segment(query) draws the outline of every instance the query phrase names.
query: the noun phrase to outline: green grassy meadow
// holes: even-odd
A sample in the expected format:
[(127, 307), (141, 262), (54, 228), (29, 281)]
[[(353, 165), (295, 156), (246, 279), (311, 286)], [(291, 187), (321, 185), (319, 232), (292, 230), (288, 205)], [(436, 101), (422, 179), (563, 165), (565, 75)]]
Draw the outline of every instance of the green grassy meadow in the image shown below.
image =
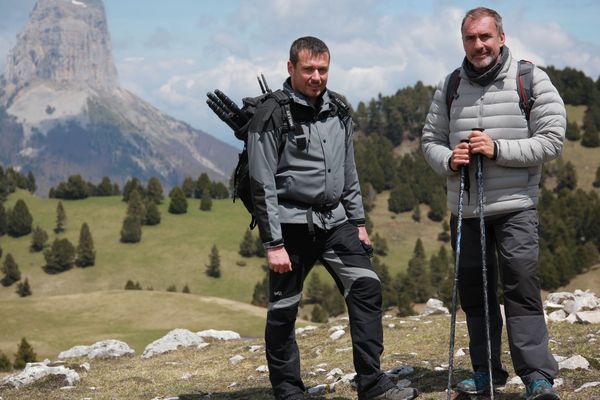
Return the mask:
[[(59, 237), (67, 237), (76, 247), (82, 223), (87, 222), (92, 234), (97, 255), (95, 267), (77, 268), (55, 275), (46, 274), (41, 268), (45, 263), (42, 253), (30, 253), (31, 235), (18, 238), (0, 236), (0, 244), (5, 255), (10, 252), (19, 266), (23, 279), (28, 278), (33, 294), (30, 298), (18, 298), (14, 287), (0, 287), (0, 350), (12, 357), (22, 336), (31, 341), (39, 356), (53, 358), (60, 352), (76, 344), (90, 344), (97, 340), (113, 338), (125, 340), (139, 352), (147, 344), (174, 328), (203, 329), (232, 329), (248, 336), (263, 336), (264, 310), (249, 306), (254, 287), (264, 276), (261, 257), (243, 258), (238, 254), (239, 246), (249, 222), (249, 216), (240, 202), (233, 204), (230, 199), (213, 200), (213, 209), (208, 212), (199, 210), (199, 200), (188, 200), (188, 213), (183, 215), (168, 214), (168, 198), (160, 207), (162, 222), (156, 226), (144, 226), (141, 243), (134, 244), (120, 244), (120, 230), (127, 206), (119, 196), (63, 201), (67, 217), (66, 231)], [(388, 192), (377, 195), (371, 218), (374, 224), (374, 231), (387, 240), (389, 253), (380, 260), (387, 265), (392, 276), (405, 269), (414, 249), (416, 239), (421, 238), (428, 257), (437, 251), (443, 243), (436, 239), (443, 227), (427, 218), (427, 206), (421, 204), (421, 222), (412, 221), (411, 213), (393, 214), (387, 210)], [(590, 191), (600, 159), (600, 149), (585, 149), (577, 142), (566, 142), (563, 160), (573, 162), (577, 171), (578, 187)], [(12, 207), (17, 199), (24, 199), (34, 219), (33, 225), (42, 227), (50, 235), (49, 244), (57, 236), (54, 232), (57, 200), (33, 196), (23, 191), (16, 191), (5, 203), (6, 208)], [(217, 279), (206, 276), (205, 268), (212, 245), (219, 249), (222, 277)], [(596, 278), (580, 280), (583, 289), (600, 290), (594, 286), (600, 271), (596, 268), (592, 273)], [(125, 282), (129, 279), (152, 291), (124, 291)], [(323, 268), (316, 269), (324, 282), (334, 283)], [(227, 299), (226, 305), (210, 302), (209, 298)], [(165, 292), (170, 285), (175, 285), (178, 293)], [(186, 284), (192, 292), (188, 295), (180, 293)]]

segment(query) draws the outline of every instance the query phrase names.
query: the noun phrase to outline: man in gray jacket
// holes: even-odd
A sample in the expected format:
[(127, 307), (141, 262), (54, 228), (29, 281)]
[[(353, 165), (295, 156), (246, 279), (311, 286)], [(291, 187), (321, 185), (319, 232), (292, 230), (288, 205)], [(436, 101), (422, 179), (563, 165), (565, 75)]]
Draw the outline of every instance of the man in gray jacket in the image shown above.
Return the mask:
[[(509, 346), (514, 369), (526, 386), (526, 396), (528, 400), (559, 399), (552, 386), (558, 365), (548, 350), (548, 337), (536, 271), (538, 260), (538, 217), (536, 209), (542, 164), (559, 156), (562, 150), (566, 124), (564, 103), (546, 73), (536, 67), (533, 71), (533, 103), (528, 121), (520, 106), (516, 80), (518, 63), (507, 48), (500, 15), (493, 10), (481, 7), (468, 11), (461, 25), (463, 46), (466, 54), (460, 73), (460, 81), (449, 111), (446, 100), (449, 76), (436, 90), (422, 134), (422, 150), (428, 162), (435, 171), (447, 178), (448, 205), (452, 212), (451, 221), (453, 237), (456, 238), (456, 221), (459, 185), (459, 169), (471, 165), (474, 156), (483, 156), (484, 203), (489, 307), (490, 311), (493, 384), (501, 385), (507, 380), (507, 373), (501, 362), (501, 344), (502, 322), (496, 291), (498, 271), (502, 280)], [(458, 383), (456, 390), (467, 393), (483, 393), (489, 386), (482, 284), (479, 215), (477, 201), (471, 201), (465, 199), (458, 287), (462, 307), (466, 314), (470, 343), (470, 355), (474, 373), (472, 378)], [(475, 182), (475, 168), (469, 168), (469, 182)]]
[(320, 39), (303, 36), (292, 43), (288, 65), (289, 76), (282, 89), (289, 98), (293, 129), (288, 121), (286, 130), (286, 117), (276, 105), (274, 96), (259, 105), (249, 127), (248, 146), (250, 180), (256, 220), (266, 250), (269, 269), (269, 298), (265, 338), (270, 380), (277, 399), (295, 400), (304, 398), (305, 388), (300, 375), (300, 358), (294, 328), (304, 280), (318, 259), (332, 276), (345, 299), (349, 315), (359, 399), (411, 399), (417, 396), (416, 390), (409, 388), (399, 389), (380, 368), (380, 356), (383, 350), (383, 337), (381, 321), (381, 285), (367, 254), (370, 241), (364, 224), (365, 219), (353, 152), (353, 126), (338, 96), (326, 89), (330, 58), (329, 49)]

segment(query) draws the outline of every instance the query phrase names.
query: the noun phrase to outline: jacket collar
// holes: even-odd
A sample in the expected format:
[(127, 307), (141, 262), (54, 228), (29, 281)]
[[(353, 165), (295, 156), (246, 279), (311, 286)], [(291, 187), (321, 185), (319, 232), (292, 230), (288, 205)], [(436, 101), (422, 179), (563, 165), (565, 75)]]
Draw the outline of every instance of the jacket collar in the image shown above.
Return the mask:
[(305, 107), (309, 107), (319, 114), (323, 112), (329, 112), (333, 107), (328, 89), (326, 88), (320, 96), (315, 106), (311, 103), (305, 95), (294, 90), (291, 85), (291, 78), (288, 77), (283, 85), (283, 89), (290, 97), (293, 103)]

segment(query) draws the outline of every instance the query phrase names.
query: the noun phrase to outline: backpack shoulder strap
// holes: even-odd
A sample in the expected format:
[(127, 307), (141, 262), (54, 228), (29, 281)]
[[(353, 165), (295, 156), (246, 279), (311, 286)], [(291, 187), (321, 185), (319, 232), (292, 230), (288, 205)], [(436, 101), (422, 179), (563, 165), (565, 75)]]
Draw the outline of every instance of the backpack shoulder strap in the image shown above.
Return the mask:
[(445, 94), (446, 92), (446, 99), (447, 111), (448, 119), (450, 119), (450, 112), (452, 103), (454, 99), (458, 98), (459, 95), (457, 90), (460, 84), (460, 72), (461, 68), (459, 67), (454, 70), (450, 75), (448, 79)]
[(335, 112), (343, 123), (346, 125), (351, 119), (350, 106), (346, 102), (346, 101), (342, 95), (334, 91), (328, 90), (331, 99), (336, 108)]
[(525, 114), (526, 120), (529, 121), (530, 113), (534, 101), (533, 92), (533, 71), (535, 66), (532, 62), (525, 60), (519, 60), (517, 68), (517, 89), (519, 97), (519, 106)]

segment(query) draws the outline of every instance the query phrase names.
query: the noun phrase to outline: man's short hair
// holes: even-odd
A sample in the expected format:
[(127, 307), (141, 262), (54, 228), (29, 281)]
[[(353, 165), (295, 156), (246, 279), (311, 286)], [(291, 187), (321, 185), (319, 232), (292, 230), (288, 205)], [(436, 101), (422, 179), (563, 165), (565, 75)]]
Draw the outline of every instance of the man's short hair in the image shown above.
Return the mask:
[(462, 35), (465, 22), (468, 18), (473, 18), (471, 19), (477, 20), (487, 16), (494, 18), (497, 29), (498, 35), (501, 35), (503, 32), (502, 22), (502, 18), (499, 13), (492, 9), (484, 7), (478, 7), (468, 11), (465, 15), (462, 21), (461, 28), (461, 33)]
[(293, 42), (290, 48), (290, 53), (289, 58), (293, 65), (296, 65), (298, 58), (299, 53), (303, 50), (307, 50), (311, 55), (326, 53), (329, 55), (329, 50), (326, 44), (321, 40), (315, 37), (310, 36), (306, 36), (297, 39)]

